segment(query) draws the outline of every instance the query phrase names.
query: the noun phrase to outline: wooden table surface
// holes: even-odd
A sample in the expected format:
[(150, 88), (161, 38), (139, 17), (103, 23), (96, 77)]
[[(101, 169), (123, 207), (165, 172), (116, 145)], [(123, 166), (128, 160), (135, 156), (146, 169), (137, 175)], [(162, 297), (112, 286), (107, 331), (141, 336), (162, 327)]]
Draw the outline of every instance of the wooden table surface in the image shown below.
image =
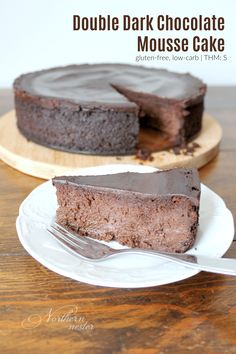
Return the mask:
[[(19, 242), (15, 228), (15, 220), (18, 214), (18, 208), (23, 199), (37, 186), (44, 181), (17, 172), (0, 161), (0, 276), (0, 353), (99, 353), (103, 354), (110, 353), (144, 354), (161, 353), (236, 353), (236, 277), (212, 274), (202, 272), (192, 278), (169, 285), (140, 289), (116, 289), (83, 284), (56, 274), (41, 265), (28, 255)], [(224, 87), (209, 88), (206, 105), (207, 111), (218, 119), (222, 126), (224, 135), (219, 156), (199, 171), (201, 180), (223, 198), (236, 219), (236, 88)], [(0, 115), (13, 108), (12, 94), (10, 90), (0, 90)], [(226, 256), (236, 257), (236, 247), (234, 242)]]

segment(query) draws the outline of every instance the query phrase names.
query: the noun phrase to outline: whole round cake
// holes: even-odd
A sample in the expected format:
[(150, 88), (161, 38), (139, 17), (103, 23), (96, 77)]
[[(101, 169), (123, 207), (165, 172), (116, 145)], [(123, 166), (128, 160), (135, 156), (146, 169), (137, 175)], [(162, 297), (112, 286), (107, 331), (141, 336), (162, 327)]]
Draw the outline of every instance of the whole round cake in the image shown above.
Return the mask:
[(133, 65), (117, 64), (85, 64), (54, 68), (22, 75), (14, 81), (15, 104), (17, 119), (17, 125), (20, 131), (27, 139), (46, 146), (64, 151), (111, 155), (133, 154), (138, 146), (140, 127), (146, 126), (152, 129), (156, 129), (169, 137), (170, 146), (181, 146), (194, 137), (201, 129), (202, 117), (206, 85), (199, 79), (189, 74), (180, 74), (161, 69), (156, 69)]

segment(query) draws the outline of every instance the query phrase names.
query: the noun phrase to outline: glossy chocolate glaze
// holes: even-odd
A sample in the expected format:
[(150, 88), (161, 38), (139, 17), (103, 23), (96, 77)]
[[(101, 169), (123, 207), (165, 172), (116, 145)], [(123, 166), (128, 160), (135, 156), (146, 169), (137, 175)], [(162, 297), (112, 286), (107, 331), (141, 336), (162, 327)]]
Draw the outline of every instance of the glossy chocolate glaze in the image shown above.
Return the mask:
[(62, 176), (53, 178), (53, 184), (58, 183), (66, 183), (75, 186), (92, 187), (106, 190), (111, 189), (114, 191), (125, 191), (145, 194), (146, 195), (160, 196), (169, 195), (182, 195), (199, 200), (200, 194), (200, 183), (197, 170), (195, 169), (176, 168), (176, 169), (167, 170), (150, 173), (138, 173), (128, 172), (109, 175), (87, 176)]
[(161, 97), (180, 100), (186, 100), (199, 95), (204, 85), (202, 81), (188, 74), (183, 74), (175, 73), (162, 69), (156, 69), (133, 65), (119, 64), (97, 64), (93, 65), (86, 64), (82, 65), (74, 65), (49, 69), (23, 75), (15, 81), (15, 88), (18, 88), (28, 93), (38, 96), (66, 99), (79, 104), (90, 104), (111, 105), (132, 107), (136, 105), (127, 99), (114, 88), (114, 86), (123, 86), (136, 92), (143, 92)]

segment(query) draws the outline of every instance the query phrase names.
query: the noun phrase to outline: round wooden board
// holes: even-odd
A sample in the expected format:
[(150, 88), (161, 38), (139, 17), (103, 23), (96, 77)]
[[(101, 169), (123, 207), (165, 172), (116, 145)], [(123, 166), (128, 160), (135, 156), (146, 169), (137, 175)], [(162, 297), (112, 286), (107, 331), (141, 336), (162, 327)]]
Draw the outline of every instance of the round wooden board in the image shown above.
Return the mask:
[(12, 167), (20, 171), (33, 176), (48, 179), (57, 175), (61, 175), (70, 170), (76, 170), (83, 167), (89, 167), (98, 165), (115, 164), (145, 164), (163, 169), (177, 167), (194, 167), (199, 168), (208, 163), (217, 154), (222, 135), (222, 129), (215, 119), (207, 114), (204, 114), (203, 123), (203, 127), (201, 133), (194, 141), (201, 146), (195, 150), (192, 156), (182, 154), (177, 155), (170, 151), (163, 151), (152, 153), (153, 161), (142, 161), (132, 156), (123, 156), (119, 157), (113, 156), (99, 156), (69, 153), (55, 150), (47, 148), (29, 141), (22, 136), (17, 129), (15, 112), (14, 110), (9, 112), (0, 118), (0, 158), (6, 163)]

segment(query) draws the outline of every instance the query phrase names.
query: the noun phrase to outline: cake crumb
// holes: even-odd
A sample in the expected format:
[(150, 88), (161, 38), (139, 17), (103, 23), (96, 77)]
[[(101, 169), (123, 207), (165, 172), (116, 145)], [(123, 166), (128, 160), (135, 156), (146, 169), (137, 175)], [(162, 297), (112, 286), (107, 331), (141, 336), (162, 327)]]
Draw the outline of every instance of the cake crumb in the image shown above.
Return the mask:
[(190, 143), (185, 146), (179, 147), (177, 146), (170, 150), (172, 152), (176, 155), (194, 156), (194, 152), (199, 148), (201, 147), (198, 143), (194, 142), (192, 143)]
[(140, 149), (138, 150), (137, 151), (135, 157), (137, 159), (139, 159), (143, 161), (150, 161), (150, 162), (154, 160), (154, 157), (152, 155), (150, 150), (146, 149)]
[(173, 151), (175, 155), (180, 155), (181, 153), (181, 148), (176, 146), (176, 147), (173, 148)]

